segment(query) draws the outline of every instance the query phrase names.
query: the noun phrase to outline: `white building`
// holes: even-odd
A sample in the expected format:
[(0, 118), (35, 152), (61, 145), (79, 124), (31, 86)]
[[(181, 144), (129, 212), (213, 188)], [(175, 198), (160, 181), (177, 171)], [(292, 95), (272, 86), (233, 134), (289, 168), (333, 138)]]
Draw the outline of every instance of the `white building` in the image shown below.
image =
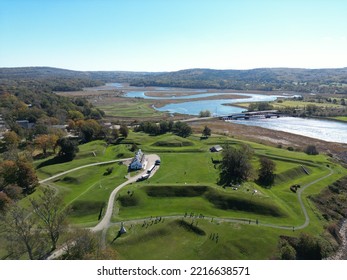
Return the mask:
[(139, 170), (143, 168), (144, 155), (140, 148), (135, 154), (135, 155), (132, 161), (129, 166), (129, 169), (132, 170)]

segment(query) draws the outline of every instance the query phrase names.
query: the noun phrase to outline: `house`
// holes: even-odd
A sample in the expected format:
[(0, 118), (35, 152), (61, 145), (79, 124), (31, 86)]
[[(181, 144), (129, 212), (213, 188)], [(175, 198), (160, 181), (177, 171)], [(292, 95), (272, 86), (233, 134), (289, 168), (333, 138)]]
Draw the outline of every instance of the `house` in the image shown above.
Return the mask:
[(216, 145), (210, 148), (211, 153), (212, 152), (219, 152), (223, 150), (223, 149), (220, 145)]
[(30, 129), (34, 127), (35, 123), (32, 123), (27, 120), (17, 120), (16, 123), (20, 126), (25, 129)]
[(2, 115), (0, 115), (0, 131), (6, 131), (6, 124), (2, 117)]
[(143, 168), (144, 155), (140, 148), (135, 154), (134, 159), (133, 157), (131, 164), (130, 162), (129, 169), (132, 170), (139, 170)]

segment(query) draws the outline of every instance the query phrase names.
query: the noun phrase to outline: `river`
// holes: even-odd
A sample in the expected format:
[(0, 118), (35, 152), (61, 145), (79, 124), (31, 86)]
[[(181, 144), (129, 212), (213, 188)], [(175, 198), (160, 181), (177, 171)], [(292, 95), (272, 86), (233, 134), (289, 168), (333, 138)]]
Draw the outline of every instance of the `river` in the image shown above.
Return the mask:
[[(264, 128), (292, 133), (331, 142), (347, 143), (347, 123), (328, 120), (301, 118), (284, 117), (279, 118), (263, 119), (237, 120), (233, 120), (232, 122), (246, 125), (263, 127)], [(249, 102), (272, 101), (276, 100), (277, 95), (268, 95), (245, 93), (229, 93), (232, 95), (236, 95), (245, 96), (245, 98), (208, 100), (200, 100), (177, 103), (171, 103), (159, 108), (154, 108), (159, 111), (167, 111), (173, 113), (177, 113), (194, 115), (198, 115), (201, 110), (209, 110), (212, 114), (218, 116), (239, 113), (246, 109), (241, 108), (224, 104), (231, 104), (243, 102)], [(212, 96), (224, 95), (229, 94), (218, 92), (212, 93), (202, 89), (199, 90), (189, 89), (156, 88), (150, 92), (165, 92), (166, 97), (156, 97), (146, 95), (147, 91), (143, 91), (141, 87), (139, 90), (127, 92), (125, 96), (135, 98), (177, 100), (191, 99)], [(179, 91), (196, 93), (191, 95), (177, 96), (173, 95)], [(171, 91), (174, 93), (171, 96), (166, 93)], [(120, 84), (116, 84), (118, 89)]]
[(305, 118), (283, 117), (278, 118), (262, 119), (237, 120), (233, 120), (233, 122), (246, 125), (263, 127), (264, 128), (296, 134), (318, 139), (323, 140), (330, 142), (347, 143), (347, 123), (338, 122), (327, 120)]

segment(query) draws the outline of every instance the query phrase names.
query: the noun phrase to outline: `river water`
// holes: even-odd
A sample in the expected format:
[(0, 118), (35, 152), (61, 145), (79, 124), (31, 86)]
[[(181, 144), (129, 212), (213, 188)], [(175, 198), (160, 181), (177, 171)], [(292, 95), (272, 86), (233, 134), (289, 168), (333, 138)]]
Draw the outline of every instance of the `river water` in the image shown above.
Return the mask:
[[(347, 143), (347, 123), (328, 120), (286, 117), (279, 117), (281, 118), (261, 119), (239, 120), (234, 120), (231, 122), (252, 126), (257, 126), (269, 129), (287, 132), (314, 138), (331, 142)], [(159, 108), (154, 108), (159, 111), (167, 111), (171, 113), (177, 113), (194, 115), (198, 115), (201, 110), (209, 110), (212, 114), (218, 116), (236, 113), (240, 113), (246, 109), (234, 106), (224, 105), (245, 102), (275, 101), (278, 96), (274, 95), (267, 95), (243, 93), (229, 93), (235, 95), (245, 96), (245, 98), (231, 99), (201, 100), (177, 103), (171, 103)], [(180, 99), (182, 100), (212, 96), (225, 95), (228, 93), (222, 93), (218, 92), (212, 93), (207, 93), (206, 90), (160, 88), (156, 88), (150, 92), (173, 92), (172, 96), (158, 97), (147, 96), (145, 92), (140, 87), (138, 91), (128, 91), (125, 96), (132, 98), (159, 99), (174, 100)], [(186, 92), (188, 91), (196, 94), (181, 96), (175, 96), (174, 93), (180, 90)], [(116, 84), (118, 89), (120, 84)]]
[(313, 119), (305, 118), (283, 117), (278, 118), (262, 119), (236, 120), (231, 122), (252, 126), (257, 126), (278, 131), (282, 131), (305, 136), (318, 139), (323, 140), (330, 142), (347, 143), (347, 123), (338, 122), (327, 120)]

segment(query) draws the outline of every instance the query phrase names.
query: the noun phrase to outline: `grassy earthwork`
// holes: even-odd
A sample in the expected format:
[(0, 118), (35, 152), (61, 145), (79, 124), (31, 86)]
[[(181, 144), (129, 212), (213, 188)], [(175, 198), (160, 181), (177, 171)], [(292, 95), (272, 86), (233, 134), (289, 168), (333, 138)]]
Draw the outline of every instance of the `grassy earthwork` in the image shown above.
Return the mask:
[[(305, 154), (238, 140), (219, 135), (215, 135), (203, 140), (197, 135), (183, 138), (170, 134), (155, 136), (131, 132), (128, 138), (117, 145), (107, 145), (102, 141), (96, 141), (80, 146), (80, 151), (73, 161), (65, 163), (55, 163), (50, 158), (34, 162), (40, 179), (80, 166), (92, 163), (131, 157), (130, 147), (133, 142), (146, 153), (155, 153), (159, 155), (162, 163), (159, 169), (151, 179), (131, 184), (122, 189), (117, 196), (112, 222), (117, 223), (108, 230), (108, 241), (118, 252), (122, 259), (217, 259), (221, 258), (244, 259), (265, 259), (274, 257), (279, 236), (285, 234), (294, 236), (301, 232), (261, 226), (261, 224), (270, 224), (276, 226), (300, 226), (305, 220), (296, 195), (288, 188), (293, 184), (305, 185), (329, 173), (328, 164), (334, 173), (323, 181), (319, 181), (304, 191), (303, 199), (310, 218), (310, 225), (303, 230), (317, 235), (323, 231), (324, 221), (320, 214), (307, 196), (318, 193), (326, 186), (346, 174), (346, 170), (340, 166), (331, 162), (325, 155), (310, 156)], [(82, 226), (94, 226), (101, 217), (109, 195), (114, 188), (126, 180), (127, 168), (124, 164), (113, 163), (90, 167), (71, 172), (46, 183), (60, 190), (66, 204), (72, 207), (73, 211), (69, 218), (72, 223)], [(263, 188), (251, 180), (238, 186), (223, 188), (217, 184), (219, 176), (218, 164), (213, 162), (221, 158), (220, 153), (209, 153), (209, 148), (215, 144), (223, 145), (227, 144), (237, 146), (243, 144), (249, 144), (255, 152), (252, 162), (255, 171), (259, 166), (259, 156), (266, 156), (275, 161), (277, 167), (275, 185), (271, 188)], [(124, 221), (128, 232), (113, 242), (120, 221)], [(157, 244), (172, 244), (164, 251)], [(239, 219), (239, 223), (223, 221), (219, 219)], [(105, 172), (108, 167), (113, 167), (112, 173), (105, 176)], [(304, 172), (301, 165), (309, 171), (309, 176)], [(156, 223), (154, 217), (164, 217)], [(260, 245), (262, 249), (252, 250)], [(193, 213), (195, 219), (188, 217)], [(252, 176), (256, 179), (256, 170)], [(259, 225), (255, 223), (258, 219)], [(218, 232), (218, 242), (216, 238)]]

